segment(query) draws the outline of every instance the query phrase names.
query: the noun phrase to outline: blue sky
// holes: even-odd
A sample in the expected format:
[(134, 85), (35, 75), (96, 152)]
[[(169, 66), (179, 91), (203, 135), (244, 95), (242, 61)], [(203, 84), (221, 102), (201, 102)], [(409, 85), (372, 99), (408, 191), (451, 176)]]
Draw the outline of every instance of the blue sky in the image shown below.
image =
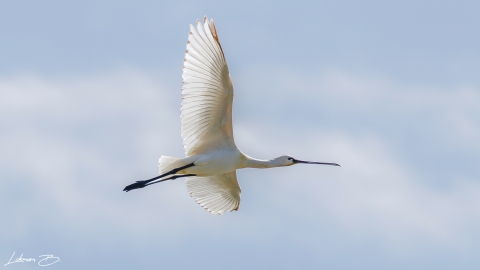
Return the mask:
[[(0, 3), (0, 211), (1, 215), (0, 262), (6, 263), (14, 251), (35, 258), (46, 253), (61, 257), (61, 262), (50, 267), (73, 269), (146, 269), (438, 269), (476, 269), (480, 262), (480, 168), (480, 68), (479, 3), (474, 1), (245, 1), (227, 4), (223, 1), (178, 1), (172, 4), (154, 1), (84, 1), (76, 3), (60, 1), (12, 1)], [(237, 173), (243, 194), (240, 211), (213, 217), (189, 197), (183, 181), (168, 182), (126, 194), (120, 191), (134, 180), (155, 176), (160, 155), (183, 156), (179, 116), (182, 62), (189, 25), (206, 15), (215, 20), (235, 88), (234, 130), (237, 146), (251, 156), (265, 159), (285, 154), (301, 159), (341, 163), (342, 167), (298, 166), (268, 170), (242, 170)], [(4, 266), (14, 269), (36, 269), (35, 262)]]

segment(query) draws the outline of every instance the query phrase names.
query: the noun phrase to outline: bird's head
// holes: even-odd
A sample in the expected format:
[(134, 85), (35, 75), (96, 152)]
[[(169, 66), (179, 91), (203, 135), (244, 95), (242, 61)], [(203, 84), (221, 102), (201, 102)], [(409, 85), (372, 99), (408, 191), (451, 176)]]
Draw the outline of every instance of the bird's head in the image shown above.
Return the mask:
[(305, 161), (299, 160), (287, 155), (286, 155), (275, 158), (274, 161), (277, 163), (281, 166), (291, 166), (291, 165), (303, 163), (304, 164), (314, 164), (327, 165), (340, 166), (339, 164), (335, 163), (314, 162), (310, 161)]

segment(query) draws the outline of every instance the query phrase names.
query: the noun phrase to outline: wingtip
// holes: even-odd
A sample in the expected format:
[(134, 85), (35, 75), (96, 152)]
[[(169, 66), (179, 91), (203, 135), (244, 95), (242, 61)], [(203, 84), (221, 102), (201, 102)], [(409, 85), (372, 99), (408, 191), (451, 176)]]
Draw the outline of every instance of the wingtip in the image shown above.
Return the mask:
[(213, 19), (211, 19), (209, 25), (211, 32), (214, 38), (218, 41), (218, 35), (216, 29), (215, 24)]
[(222, 53), (223, 55), (223, 49), (219, 40), (219, 39), (215, 24), (213, 19), (210, 19), (210, 22), (208, 24), (211, 33), (213, 37), (219, 46)]

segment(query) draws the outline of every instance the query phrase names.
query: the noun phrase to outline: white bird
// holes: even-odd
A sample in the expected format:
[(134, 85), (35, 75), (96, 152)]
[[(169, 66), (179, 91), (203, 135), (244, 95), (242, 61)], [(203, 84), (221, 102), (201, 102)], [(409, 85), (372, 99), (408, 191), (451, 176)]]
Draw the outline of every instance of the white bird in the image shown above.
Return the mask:
[(299, 160), (287, 155), (268, 160), (262, 160), (251, 158), (239, 150), (234, 142), (232, 126), (232, 115), (233, 87), (226, 61), (213, 20), (208, 21), (205, 16), (203, 25), (197, 19), (196, 28), (190, 24), (190, 31), (186, 48), (183, 70), (183, 79), (181, 113), (181, 134), (185, 150), (186, 158), (181, 158), (162, 156), (159, 161), (159, 176), (147, 180), (139, 181), (125, 187), (124, 191), (128, 191), (157, 183), (182, 177), (187, 177), (186, 186), (191, 196), (204, 208), (214, 215), (221, 215), (227, 211), (239, 210), (241, 190), (237, 181), (236, 170), (244, 168), (269, 168), (287, 166), (302, 163), (341, 166), (335, 163), (313, 162)]

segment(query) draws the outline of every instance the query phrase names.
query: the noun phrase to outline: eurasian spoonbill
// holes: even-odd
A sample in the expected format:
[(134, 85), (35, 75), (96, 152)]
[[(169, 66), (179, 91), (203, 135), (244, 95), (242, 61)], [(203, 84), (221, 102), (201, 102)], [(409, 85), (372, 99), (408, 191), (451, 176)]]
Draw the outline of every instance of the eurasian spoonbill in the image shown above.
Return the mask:
[(186, 48), (183, 70), (183, 79), (181, 113), (181, 134), (185, 150), (186, 158), (181, 158), (162, 156), (159, 161), (159, 176), (146, 180), (138, 181), (123, 188), (126, 192), (164, 181), (187, 177), (186, 186), (191, 195), (200, 205), (213, 214), (222, 214), (227, 211), (238, 210), (241, 191), (236, 176), (236, 170), (244, 168), (269, 168), (301, 164), (317, 164), (341, 166), (335, 163), (313, 162), (299, 160), (287, 155), (268, 160), (261, 160), (252, 158), (246, 155), (238, 149), (234, 142), (232, 127), (232, 115), (233, 87), (226, 61), (213, 20), (208, 21), (205, 16), (203, 26), (197, 19), (196, 28), (190, 24), (190, 31)]

